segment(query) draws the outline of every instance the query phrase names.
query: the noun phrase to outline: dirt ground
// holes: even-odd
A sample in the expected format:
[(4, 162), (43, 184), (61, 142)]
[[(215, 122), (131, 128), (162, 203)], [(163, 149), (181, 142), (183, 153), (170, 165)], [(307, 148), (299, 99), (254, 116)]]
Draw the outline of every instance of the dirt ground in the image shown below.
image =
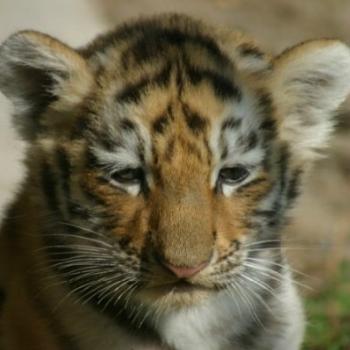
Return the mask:
[[(20, 0), (0, 0), (0, 36), (1, 40), (15, 30), (29, 27), (50, 33), (73, 45), (82, 45), (96, 34), (131, 17), (168, 11), (184, 12), (207, 20), (213, 23), (240, 29), (250, 34), (267, 50), (277, 53), (289, 46), (307, 39), (322, 37), (336, 37), (350, 43), (350, 0), (175, 0), (74, 0), (76, 1), (33, 0), (25, 2)], [(334, 274), (342, 260), (349, 258), (350, 240), (350, 117), (345, 106), (340, 116), (342, 121), (327, 158), (318, 163), (309, 180), (306, 192), (301, 200), (292, 224), (287, 231), (286, 244), (290, 249), (294, 266), (314, 277), (306, 281), (317, 291), (321, 290)], [(23, 175), (23, 169), (19, 161), (23, 153), (23, 145), (17, 140), (10, 126), (9, 117), (10, 106), (3, 96), (0, 96), (0, 155), (2, 166), (0, 173), (0, 208), (8, 201)]]

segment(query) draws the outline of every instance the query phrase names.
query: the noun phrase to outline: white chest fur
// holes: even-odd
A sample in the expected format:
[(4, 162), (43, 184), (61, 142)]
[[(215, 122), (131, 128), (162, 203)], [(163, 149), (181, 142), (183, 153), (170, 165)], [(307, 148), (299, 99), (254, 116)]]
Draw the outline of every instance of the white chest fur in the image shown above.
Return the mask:
[[(150, 343), (140, 338), (136, 339), (134, 334), (129, 334), (110, 323), (97, 331), (96, 342), (85, 343), (82, 348), (90, 350), (146, 350), (240, 350), (244, 349), (237, 342), (238, 336), (246, 331), (246, 327), (252, 322), (252, 311), (249, 305), (241, 302), (226, 292), (221, 292), (214, 297), (209, 298), (206, 302), (198, 306), (170, 312), (164, 314), (158, 318), (154, 325), (162, 343)], [(276, 321), (270, 324), (272, 328), (263, 328), (253, 347), (249, 347), (250, 350), (298, 350), (302, 341), (304, 324), (302, 309), (295, 289), (287, 275), (284, 285), (269, 306), (271, 314)], [(101, 336), (103, 332), (104, 344), (101, 343)]]
[(173, 312), (166, 315), (161, 318), (157, 326), (159, 333), (166, 343), (178, 350), (194, 350), (198, 349), (205, 350), (220, 350), (225, 349), (229, 346), (228, 341), (234, 334), (239, 332), (243, 323), (238, 316), (240, 311), (232, 297), (225, 293), (221, 293), (217, 296), (210, 299), (203, 305), (180, 311)]

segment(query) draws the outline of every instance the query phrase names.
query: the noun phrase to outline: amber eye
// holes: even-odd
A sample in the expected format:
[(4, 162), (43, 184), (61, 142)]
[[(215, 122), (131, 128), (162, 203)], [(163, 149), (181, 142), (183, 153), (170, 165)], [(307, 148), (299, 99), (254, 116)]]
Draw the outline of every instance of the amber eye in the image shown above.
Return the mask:
[(222, 183), (230, 185), (238, 184), (239, 183), (246, 179), (249, 174), (249, 171), (245, 168), (241, 166), (237, 166), (233, 167), (229, 167), (221, 169), (219, 173), (219, 181)]
[(111, 179), (119, 183), (128, 185), (129, 184), (137, 184), (142, 182), (144, 178), (144, 173), (142, 169), (143, 168), (127, 168), (120, 170), (116, 171), (111, 174)]

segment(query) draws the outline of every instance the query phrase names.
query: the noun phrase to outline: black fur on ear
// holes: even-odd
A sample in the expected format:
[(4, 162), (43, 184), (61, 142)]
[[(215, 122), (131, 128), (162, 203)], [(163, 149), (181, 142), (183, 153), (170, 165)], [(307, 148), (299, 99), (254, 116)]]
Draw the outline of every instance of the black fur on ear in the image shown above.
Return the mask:
[[(86, 93), (87, 87), (91, 85), (91, 76), (86, 62), (76, 51), (59, 41), (47, 35), (32, 31), (23, 31), (10, 36), (0, 47), (0, 89), (12, 102), (14, 106), (14, 122), (22, 137), (27, 140), (32, 140), (36, 136), (42, 125), (41, 117), (48, 106), (59, 99), (66, 99), (68, 104), (73, 102)], [(65, 96), (65, 90), (73, 91), (77, 96)], [(76, 85), (73, 90), (67, 87), (72, 84)]]

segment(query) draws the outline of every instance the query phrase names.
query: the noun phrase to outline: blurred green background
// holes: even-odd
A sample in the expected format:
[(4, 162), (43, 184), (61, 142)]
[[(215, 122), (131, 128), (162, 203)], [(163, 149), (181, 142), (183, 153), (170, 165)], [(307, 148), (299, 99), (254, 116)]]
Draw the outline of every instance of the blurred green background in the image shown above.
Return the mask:
[[(210, 22), (242, 30), (254, 37), (263, 48), (273, 53), (279, 53), (287, 47), (307, 39), (323, 37), (339, 38), (350, 44), (350, 0), (127, 0), (27, 0), (0, 0), (0, 41), (16, 30), (30, 28), (44, 31), (63, 40), (74, 46), (83, 45), (97, 34), (131, 17), (165, 11), (176, 11), (194, 15)], [(294, 268), (308, 275), (298, 280), (311, 288), (300, 288), (304, 295), (308, 321), (308, 326), (304, 349), (309, 350), (350, 350), (350, 123), (349, 102), (339, 111), (339, 126), (326, 158), (317, 163), (310, 177), (291, 224), (285, 232), (286, 242), (285, 244)], [(23, 174), (23, 169), (20, 162), (24, 146), (17, 140), (10, 126), (9, 117), (10, 105), (0, 94), (0, 158), (3, 166), (0, 175), (0, 209), (11, 196)]]

